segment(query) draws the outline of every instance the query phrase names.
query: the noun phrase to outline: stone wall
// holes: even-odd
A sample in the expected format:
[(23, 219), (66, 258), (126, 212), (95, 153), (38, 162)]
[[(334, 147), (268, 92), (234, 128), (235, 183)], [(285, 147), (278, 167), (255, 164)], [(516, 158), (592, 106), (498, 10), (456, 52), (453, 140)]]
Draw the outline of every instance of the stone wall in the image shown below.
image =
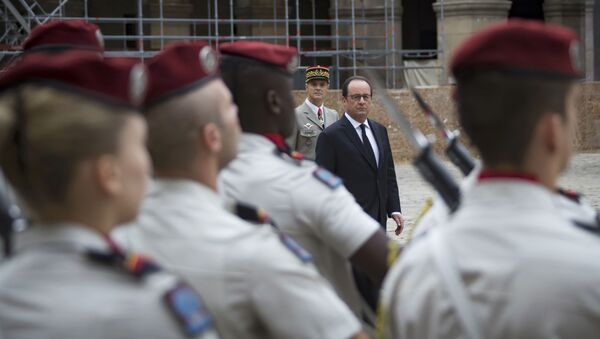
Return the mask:
[[(583, 84), (582, 98), (579, 102), (579, 112), (576, 137), (574, 143), (576, 152), (600, 151), (600, 82)], [(391, 90), (390, 93), (399, 105), (400, 110), (406, 114), (414, 127), (419, 128), (425, 135), (435, 135), (437, 141), (435, 146), (438, 154), (443, 154), (443, 139), (431, 126), (410, 93), (406, 90)], [(419, 90), (425, 100), (445, 123), (447, 127), (453, 130), (459, 128), (457, 121), (453, 102), (451, 98), (452, 85), (439, 87), (423, 88)], [(370, 117), (387, 127), (393, 153), (395, 161), (406, 161), (412, 159), (413, 155), (410, 145), (398, 128), (387, 116), (383, 111), (382, 107), (375, 97), (374, 108)], [(335, 109), (341, 114), (343, 110), (341, 102), (341, 91), (331, 90), (325, 105)], [(295, 101), (299, 104), (305, 99), (305, 91), (294, 91)], [(464, 143), (468, 145), (468, 140), (462, 135)]]

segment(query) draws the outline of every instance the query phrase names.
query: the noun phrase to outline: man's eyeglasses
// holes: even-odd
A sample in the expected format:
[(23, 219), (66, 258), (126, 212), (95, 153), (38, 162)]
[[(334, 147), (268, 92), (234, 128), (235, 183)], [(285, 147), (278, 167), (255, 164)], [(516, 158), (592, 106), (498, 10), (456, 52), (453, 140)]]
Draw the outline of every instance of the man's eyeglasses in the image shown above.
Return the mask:
[(365, 100), (365, 101), (369, 101), (371, 100), (371, 96), (370, 94), (366, 94), (360, 95), (361, 94), (357, 94), (355, 95), (350, 95), (349, 97), (354, 101), (360, 101), (361, 98)]

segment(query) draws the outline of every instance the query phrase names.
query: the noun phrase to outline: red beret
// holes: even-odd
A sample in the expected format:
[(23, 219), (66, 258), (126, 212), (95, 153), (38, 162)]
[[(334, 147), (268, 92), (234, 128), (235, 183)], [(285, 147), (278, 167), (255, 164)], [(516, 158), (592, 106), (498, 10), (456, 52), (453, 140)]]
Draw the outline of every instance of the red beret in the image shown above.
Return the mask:
[(55, 20), (48, 23), (36, 26), (31, 32), (22, 45), (23, 51), (44, 50), (61, 48), (78, 49), (87, 49), (102, 52), (104, 49), (104, 43), (102, 35), (99, 29), (96, 25), (80, 20), (71, 20), (67, 21), (61, 20)]
[(450, 67), (455, 76), (472, 69), (505, 70), (521, 73), (569, 77), (579, 77), (578, 61), (578, 45), (576, 35), (573, 31), (562, 27), (545, 24), (537, 21), (529, 20), (514, 19), (499, 24), (495, 24), (473, 35), (460, 45), (453, 57)]
[(296, 48), (254, 41), (241, 40), (234, 42), (221, 45), (220, 52), (224, 55), (231, 55), (259, 61), (281, 69), (288, 73), (294, 73), (298, 67), (298, 57)]
[(130, 107), (137, 107), (142, 100), (146, 87), (146, 74), (145, 67), (137, 62), (137, 60), (129, 58), (110, 58), (102, 59), (91, 53), (82, 51), (69, 51), (49, 58), (41, 53), (29, 54), (20, 59), (0, 77), (0, 90), (10, 89), (24, 83), (34, 83), (52, 87), (69, 92), (74, 92), (92, 99), (96, 99), (106, 103), (124, 105)]
[(149, 87), (145, 102), (145, 106), (153, 105), (174, 95), (181, 94), (205, 84), (216, 76), (219, 63), (219, 59), (217, 54), (207, 42), (178, 42), (169, 45), (162, 51), (155, 56), (148, 62), (149, 78)]

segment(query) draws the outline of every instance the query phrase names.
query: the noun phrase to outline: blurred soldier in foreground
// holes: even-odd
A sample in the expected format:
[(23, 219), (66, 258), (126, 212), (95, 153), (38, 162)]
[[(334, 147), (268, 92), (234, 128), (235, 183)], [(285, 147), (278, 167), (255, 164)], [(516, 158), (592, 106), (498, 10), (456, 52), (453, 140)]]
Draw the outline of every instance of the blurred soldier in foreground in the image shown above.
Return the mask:
[(50, 58), (41, 54), (26, 55), (0, 79), (0, 88), (3, 92), (0, 109), (0, 163), (6, 176), (27, 207), (35, 225), (19, 237), (17, 254), (0, 265), (0, 336), (6, 339), (21, 338), (176, 338), (191, 337), (214, 338), (210, 318), (198, 297), (191, 289), (146, 259), (121, 252), (107, 237), (116, 225), (134, 220), (143, 197), (150, 168), (145, 143), (146, 123), (133, 107), (141, 100), (145, 87), (144, 68), (130, 60), (120, 59), (105, 61), (90, 53), (69, 52)]
[[(48, 23), (36, 26), (23, 43), (21, 47), (25, 55), (29, 53), (44, 52), (50, 57), (56, 54), (75, 49), (87, 51), (91, 51), (99, 55), (104, 51), (104, 43), (102, 35), (99, 29), (96, 25), (80, 20), (53, 20)], [(12, 241), (15, 225), (24, 228), (27, 224), (20, 214), (20, 209), (14, 200), (10, 185), (6, 183), (0, 170), (0, 236), (2, 239), (0, 246), (0, 259), (4, 256), (9, 256), (12, 251)], [(21, 60), (17, 58), (8, 67), (12, 67)]]
[[(186, 278), (203, 294), (221, 335), (225, 338), (339, 338), (362, 337), (358, 320), (314, 268), (311, 256), (292, 239), (279, 233), (268, 224), (263, 214), (247, 206), (237, 205), (234, 210), (253, 223), (245, 221), (227, 211), (217, 193), (217, 174), (235, 157), (240, 130), (236, 107), (226, 86), (216, 74), (218, 59), (208, 44), (199, 42), (173, 44), (153, 58), (148, 64), (150, 75), (150, 88), (145, 110), (149, 126), (149, 148), (156, 175), (152, 190), (145, 200), (139, 219), (118, 236), (135, 249), (153, 255), (161, 262)], [(283, 55), (285, 65), (292, 55)]]
[(556, 179), (569, 163), (575, 124), (578, 95), (577, 42), (574, 33), (568, 30), (535, 22), (514, 20), (493, 26), (469, 38), (456, 52), (451, 67), (457, 81), (458, 109), (461, 125), (481, 154), (483, 165), (476, 184), (466, 192), (460, 209), (446, 227), (439, 227), (412, 242), (386, 279), (383, 298), (385, 331), (389, 338), (595, 338), (600, 331), (600, 264), (596, 258), (600, 255), (600, 237), (565, 218), (557, 208), (555, 195)]
[(323, 105), (329, 90), (330, 73), (328, 67), (318, 66), (307, 67), (305, 75), (305, 85), (307, 96), (304, 103), (295, 108), (297, 128), (296, 132), (288, 139), (288, 143), (293, 151), (301, 152), (308, 159), (315, 160), (315, 149), (318, 136), (323, 130), (339, 119), (338, 112)]
[[(325, 169), (318, 168), (313, 161), (300, 159), (297, 153), (292, 153), (283, 140), (294, 131), (295, 120), (291, 92), (291, 74), (281, 67), (263, 61), (263, 55), (256, 51), (271, 50), (275, 53), (286, 53), (295, 54), (295, 49), (257, 42), (241, 41), (222, 46), (223, 62), (222, 69), (223, 77), (240, 108), (240, 117), (243, 133), (240, 141), (238, 157), (222, 172), (220, 179), (221, 188), (226, 196), (243, 202), (256, 204), (264, 208), (283, 232), (293, 237), (314, 256), (316, 265), (320, 272), (333, 286), (339, 295), (359, 317), (364, 311), (358, 291), (353, 281), (350, 262), (368, 274), (378, 289), (387, 271), (387, 237), (376, 221), (366, 214), (342, 184), (340, 179)], [(257, 78), (265, 79), (257, 84)]]

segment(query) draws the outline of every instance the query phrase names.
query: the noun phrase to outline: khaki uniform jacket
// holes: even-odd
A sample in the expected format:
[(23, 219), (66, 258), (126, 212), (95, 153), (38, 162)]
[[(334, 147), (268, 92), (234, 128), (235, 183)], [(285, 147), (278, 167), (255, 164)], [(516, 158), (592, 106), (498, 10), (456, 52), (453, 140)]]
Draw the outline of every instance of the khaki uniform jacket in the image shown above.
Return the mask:
[(324, 127), (320, 122), (315, 112), (304, 102), (295, 109), (297, 125), (297, 132), (290, 138), (287, 141), (293, 150), (302, 153), (308, 159), (315, 160), (315, 151), (317, 139), (320, 133), (326, 128), (335, 122), (339, 119), (338, 112), (332, 109), (323, 106), (324, 110)]

